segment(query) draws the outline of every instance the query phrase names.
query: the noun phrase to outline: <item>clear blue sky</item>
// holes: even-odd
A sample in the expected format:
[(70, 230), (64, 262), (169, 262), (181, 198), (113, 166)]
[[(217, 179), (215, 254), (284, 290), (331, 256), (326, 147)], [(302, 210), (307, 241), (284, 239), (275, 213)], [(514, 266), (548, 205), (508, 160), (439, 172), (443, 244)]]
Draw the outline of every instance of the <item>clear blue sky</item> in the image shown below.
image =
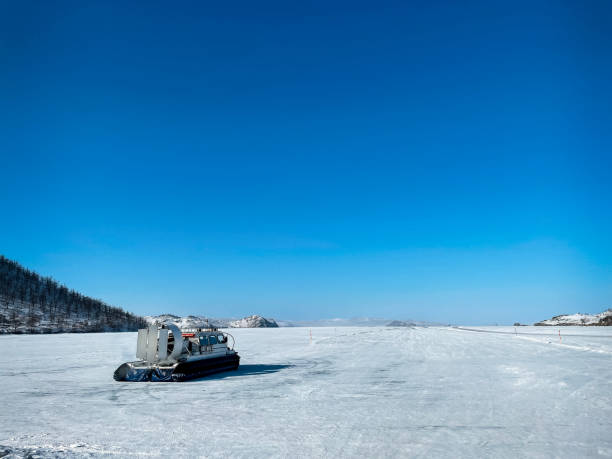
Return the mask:
[(168, 312), (234, 316), (257, 313), (283, 320), (365, 316), (418, 319), (457, 323), (529, 322), (566, 312), (597, 312), (612, 305), (612, 3), (608, 1), (494, 2), (178, 2), (21, 2), (0, 4), (0, 253), (82, 292), (141, 314)]

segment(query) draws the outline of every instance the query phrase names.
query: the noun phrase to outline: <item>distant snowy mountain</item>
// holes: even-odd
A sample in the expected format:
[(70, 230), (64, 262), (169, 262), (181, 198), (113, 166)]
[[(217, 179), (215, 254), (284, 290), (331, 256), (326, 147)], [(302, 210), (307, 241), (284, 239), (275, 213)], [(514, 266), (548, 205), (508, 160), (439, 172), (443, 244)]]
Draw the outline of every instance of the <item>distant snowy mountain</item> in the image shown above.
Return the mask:
[(196, 328), (210, 326), (221, 328), (229, 328), (229, 324), (233, 319), (222, 319), (210, 318), (203, 316), (197, 316), (191, 315), (183, 317), (172, 314), (163, 314), (155, 316), (146, 316), (145, 318), (148, 323), (169, 323), (177, 325), (180, 328)]
[(236, 321), (230, 322), (229, 326), (232, 328), (278, 328), (278, 325), (274, 319), (266, 319), (257, 315), (253, 315)]
[(172, 323), (176, 325), (180, 328), (194, 328), (210, 326), (221, 328), (270, 328), (279, 327), (274, 319), (267, 319), (257, 315), (253, 315), (242, 319), (213, 318), (209, 318), (202, 316), (191, 316), (182, 317), (171, 314), (164, 314), (156, 316), (147, 316), (146, 319), (148, 323)]
[(388, 327), (412, 327), (417, 326), (417, 324), (413, 322), (409, 321), (406, 321), (394, 320), (385, 325)]
[(561, 315), (533, 324), (537, 326), (612, 326), (612, 309), (610, 309), (598, 314), (584, 314), (580, 313), (568, 315)]
[[(205, 326), (208, 319), (204, 317), (191, 315), (183, 317), (172, 314), (163, 314), (155, 316), (146, 316), (145, 318), (148, 323), (171, 323), (176, 325), (180, 328), (196, 328)], [(213, 324), (212, 319), (209, 325), (218, 326), (217, 324)]]

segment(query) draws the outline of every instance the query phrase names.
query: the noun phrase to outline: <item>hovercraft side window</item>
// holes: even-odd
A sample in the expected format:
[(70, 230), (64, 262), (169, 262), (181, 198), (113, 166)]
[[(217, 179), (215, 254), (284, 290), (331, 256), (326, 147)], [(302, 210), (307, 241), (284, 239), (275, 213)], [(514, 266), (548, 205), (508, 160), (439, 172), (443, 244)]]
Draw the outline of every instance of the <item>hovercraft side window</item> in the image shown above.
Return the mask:
[(217, 344), (217, 337), (214, 335), (210, 335), (209, 338), (210, 344), (213, 345)]
[(208, 344), (208, 337), (205, 335), (201, 335), (199, 338), (201, 347), (202, 346), (207, 346)]

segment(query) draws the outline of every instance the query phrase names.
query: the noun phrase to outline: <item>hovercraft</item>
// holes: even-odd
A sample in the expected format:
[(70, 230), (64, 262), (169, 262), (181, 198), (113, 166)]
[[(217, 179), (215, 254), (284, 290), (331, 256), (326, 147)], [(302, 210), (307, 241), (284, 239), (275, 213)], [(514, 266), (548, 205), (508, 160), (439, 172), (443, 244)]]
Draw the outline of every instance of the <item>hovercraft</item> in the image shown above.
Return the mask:
[[(240, 358), (234, 348), (234, 340), (232, 336), (213, 327), (186, 329), (180, 329), (175, 325), (169, 324), (152, 325), (145, 329), (138, 330), (137, 348), (136, 356), (139, 360), (122, 364), (114, 371), (114, 379), (118, 381), (184, 381), (223, 371), (238, 369)], [(233, 342), (230, 348), (229, 339)]]

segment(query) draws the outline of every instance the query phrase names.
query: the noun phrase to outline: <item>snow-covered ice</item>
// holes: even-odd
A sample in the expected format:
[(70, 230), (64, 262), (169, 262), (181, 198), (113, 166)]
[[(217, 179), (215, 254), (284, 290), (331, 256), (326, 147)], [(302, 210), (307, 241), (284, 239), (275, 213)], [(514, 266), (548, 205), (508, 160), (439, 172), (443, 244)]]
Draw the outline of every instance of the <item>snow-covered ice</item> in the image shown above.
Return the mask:
[(111, 378), (116, 366), (135, 357), (136, 333), (0, 336), (0, 450), (58, 456), (119, 456), (142, 455), (178, 457), (331, 457), (363, 456), (378, 457), (612, 457), (612, 327), (561, 327), (561, 340), (555, 327), (522, 327), (514, 327), (444, 328), (313, 328), (311, 344), (308, 328), (231, 329), (242, 357), (240, 370), (185, 383), (120, 383)]

